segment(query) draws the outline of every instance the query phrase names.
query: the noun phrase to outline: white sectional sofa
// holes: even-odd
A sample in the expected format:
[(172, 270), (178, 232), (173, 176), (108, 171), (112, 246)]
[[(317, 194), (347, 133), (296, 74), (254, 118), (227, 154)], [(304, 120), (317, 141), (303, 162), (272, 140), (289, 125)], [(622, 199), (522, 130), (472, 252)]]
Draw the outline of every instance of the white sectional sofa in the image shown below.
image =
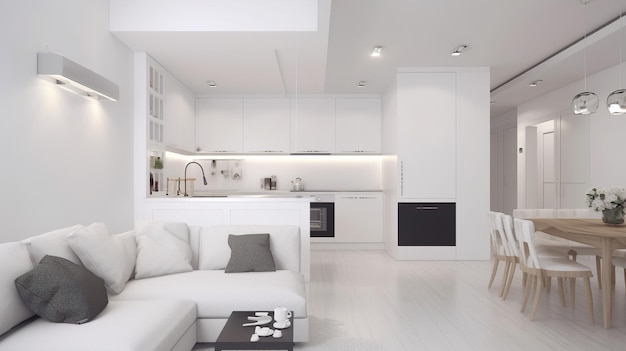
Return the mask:
[[(39, 350), (113, 350), (118, 351), (177, 350), (191, 350), (196, 342), (214, 342), (232, 310), (270, 311), (281, 305), (294, 311), (294, 342), (308, 342), (308, 321), (306, 291), (300, 256), (301, 233), (298, 226), (216, 226), (198, 227), (176, 224), (178, 239), (162, 233), (167, 224), (155, 222), (142, 222), (137, 225), (135, 230), (115, 235), (103, 234), (102, 225), (94, 227), (74, 226), (39, 235), (19, 242), (0, 244), (0, 351)], [(103, 279), (107, 289), (108, 305), (93, 319), (83, 324), (57, 323), (38, 317), (25, 304), (17, 291), (15, 278), (33, 270), (45, 255), (61, 257), (84, 267)], [(243, 239), (248, 234), (269, 234), (269, 246), (276, 271), (245, 271), (249, 262), (237, 262), (240, 266), (233, 265), (229, 240), (231, 234)], [(190, 254), (179, 257), (164, 248), (176, 247)], [(85, 232), (101, 239), (85, 241)], [(93, 257), (85, 255), (84, 250), (94, 252)], [(243, 241), (245, 249), (254, 248)], [(226, 273), (243, 268), (244, 272)], [(179, 264), (181, 257), (189, 264)]]

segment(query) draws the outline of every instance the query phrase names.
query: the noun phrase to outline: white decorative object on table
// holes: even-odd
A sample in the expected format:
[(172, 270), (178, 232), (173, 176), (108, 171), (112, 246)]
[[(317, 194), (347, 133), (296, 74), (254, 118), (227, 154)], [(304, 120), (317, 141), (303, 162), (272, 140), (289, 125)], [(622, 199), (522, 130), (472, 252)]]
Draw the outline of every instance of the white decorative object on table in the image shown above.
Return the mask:
[(245, 327), (248, 326), (256, 326), (268, 324), (272, 321), (272, 317), (267, 315), (265, 316), (250, 316), (249, 315), (248, 320), (254, 321), (252, 322), (243, 324), (241, 325)]
[(611, 224), (620, 224), (624, 222), (624, 206), (626, 198), (626, 188), (614, 186), (613, 187), (603, 188), (591, 188), (586, 193), (586, 202), (588, 206), (596, 211), (602, 211), (603, 215), (602, 219), (604, 223)]
[(270, 327), (263, 327), (257, 326), (255, 329), (255, 334), (259, 336), (271, 336), (274, 332), (274, 330), (269, 328)]

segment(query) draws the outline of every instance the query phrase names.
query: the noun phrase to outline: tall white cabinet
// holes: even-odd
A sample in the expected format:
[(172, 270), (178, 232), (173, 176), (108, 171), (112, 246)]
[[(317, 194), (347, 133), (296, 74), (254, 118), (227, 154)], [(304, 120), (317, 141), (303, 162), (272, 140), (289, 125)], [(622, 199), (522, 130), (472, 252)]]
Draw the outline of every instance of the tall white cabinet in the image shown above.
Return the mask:
[(456, 72), (408, 72), (398, 75), (398, 138), (397, 151), (400, 170), (399, 189), (401, 199), (414, 199), (420, 201), (433, 199), (439, 201), (454, 201), (456, 193)]
[[(406, 68), (398, 69), (395, 86), (386, 93), (387, 107), (384, 112), (383, 123), (385, 140), (383, 153), (397, 155), (396, 159), (388, 158), (383, 168), (387, 208), (385, 215), (386, 250), (396, 259), (455, 260), (489, 259), (488, 227), (486, 214), (489, 209), (489, 122), (489, 69), (481, 67), (457, 68), (453, 67), (429, 68)], [(438, 225), (437, 221), (454, 222), (454, 226)], [(450, 240), (449, 230), (455, 231)], [(436, 211), (444, 211), (443, 216)]]

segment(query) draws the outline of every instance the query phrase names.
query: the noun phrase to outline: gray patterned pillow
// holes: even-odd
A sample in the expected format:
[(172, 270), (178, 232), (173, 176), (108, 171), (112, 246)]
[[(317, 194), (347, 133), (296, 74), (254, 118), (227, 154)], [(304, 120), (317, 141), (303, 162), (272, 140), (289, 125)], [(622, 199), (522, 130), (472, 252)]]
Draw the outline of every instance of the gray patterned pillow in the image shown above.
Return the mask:
[(236, 235), (230, 234), (228, 238), (228, 243), (231, 249), (231, 256), (224, 273), (251, 272), (262, 272), (275, 271), (275, 263), (270, 248), (270, 238), (269, 234), (252, 234)]
[(85, 323), (95, 318), (108, 304), (108, 299), (104, 281), (85, 268), (61, 257), (46, 255), (34, 269), (21, 275), (15, 279), (15, 284), (22, 301), (35, 313), (41, 317), (50, 321), (78, 324)]

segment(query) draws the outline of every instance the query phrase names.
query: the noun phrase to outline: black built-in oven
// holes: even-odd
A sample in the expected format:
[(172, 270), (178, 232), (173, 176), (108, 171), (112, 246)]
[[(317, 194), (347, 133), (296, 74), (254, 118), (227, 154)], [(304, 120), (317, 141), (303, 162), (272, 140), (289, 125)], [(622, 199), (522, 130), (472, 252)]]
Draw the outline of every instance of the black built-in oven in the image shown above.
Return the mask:
[(313, 200), (310, 204), (310, 237), (334, 237), (334, 194), (318, 194), (313, 196)]

